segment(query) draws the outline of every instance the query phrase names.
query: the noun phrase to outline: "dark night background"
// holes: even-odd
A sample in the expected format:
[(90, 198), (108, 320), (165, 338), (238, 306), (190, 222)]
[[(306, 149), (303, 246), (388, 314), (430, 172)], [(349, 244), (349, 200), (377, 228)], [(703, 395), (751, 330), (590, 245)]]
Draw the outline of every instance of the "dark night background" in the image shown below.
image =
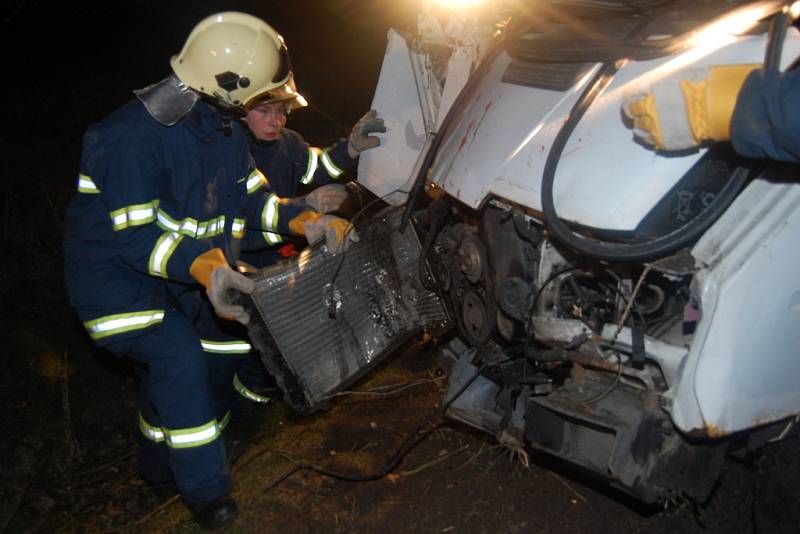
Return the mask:
[(310, 106), (291, 115), (288, 126), (301, 132), (312, 144), (323, 146), (348, 133), (351, 126), (369, 107), (380, 68), (388, 26), (413, 27), (416, 0), (393, 2), (386, 0), (209, 1), (71, 2), (13, 0), (0, 14), (0, 32), (3, 45), (2, 81), (4, 97), (0, 138), (0, 235), (4, 251), (0, 273), (0, 297), (3, 301), (6, 376), (30, 353), (63, 352), (65, 336), (75, 326), (64, 317), (54, 320), (51, 307), (41, 303), (63, 303), (60, 269), (60, 238), (64, 209), (76, 187), (82, 136), (86, 128), (132, 98), (131, 91), (161, 80), (170, 73), (169, 58), (179, 52), (193, 26), (206, 16), (220, 11), (239, 10), (259, 16), (274, 26), (287, 42), (298, 88), (310, 102)]
[[(75, 162), (76, 172), (80, 137), (87, 126), (131, 98), (131, 90), (158, 81), (170, 73), (169, 58), (179, 52), (191, 28), (205, 16), (221, 11), (236, 10), (258, 15), (278, 29), (288, 44), (298, 87), (311, 102), (311, 108), (296, 114), (289, 122), (302, 131), (304, 125), (319, 122), (306, 136), (319, 143), (343, 134), (369, 105), (382, 58), (387, 27), (413, 23), (414, 0), (391, 2), (384, 0), (283, 1), (193, 2), (184, 1), (140, 2), (66, 2), (18, 0), (15, 9), (6, 9), (2, 25), (4, 46), (3, 75), (6, 96), (3, 152), (9, 163), (32, 155), (37, 163), (51, 162), (64, 170), (69, 162)], [(48, 181), (61, 182), (51, 173), (41, 173)]]
[(68, 491), (72, 474), (96, 467), (130, 450), (135, 410), (132, 404), (135, 386), (129, 367), (93, 347), (76, 317), (67, 306), (62, 279), (61, 234), (65, 207), (76, 189), (82, 136), (86, 128), (132, 98), (132, 90), (159, 81), (170, 73), (169, 58), (179, 52), (193, 25), (212, 13), (233, 10), (260, 16), (284, 36), (290, 52), (297, 86), (310, 102), (310, 107), (293, 113), (288, 122), (314, 145), (324, 146), (349, 133), (350, 127), (369, 107), (382, 60), (388, 25), (414, 24), (414, 2), (362, 1), (353, 0), (163, 1), (104, 2), (12, 0), (1, 11), (3, 107), (0, 140), (0, 298), (3, 347), (0, 362), (0, 433), (0, 532), (59, 528), (75, 509), (82, 508), (80, 491)]

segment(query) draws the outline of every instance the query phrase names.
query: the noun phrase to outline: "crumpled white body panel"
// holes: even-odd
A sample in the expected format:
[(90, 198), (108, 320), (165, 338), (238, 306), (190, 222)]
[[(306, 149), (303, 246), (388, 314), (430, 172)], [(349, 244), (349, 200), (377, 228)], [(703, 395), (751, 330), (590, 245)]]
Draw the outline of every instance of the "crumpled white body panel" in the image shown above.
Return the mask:
[[(669, 393), (672, 419), (679, 429), (720, 436), (785, 418), (800, 411), (800, 252), (800, 174), (786, 182), (754, 181), (691, 251), (700, 266), (693, 285), (702, 309), (696, 332), (684, 360), (676, 368)], [(687, 69), (717, 64), (760, 63), (764, 56), (765, 36), (749, 36), (707, 49), (696, 48), (678, 56), (624, 64), (604, 93), (592, 105), (571, 136), (560, 159), (555, 182), (555, 204), (560, 217), (586, 226), (621, 231), (633, 231), (647, 214), (701, 157), (704, 149), (678, 154), (658, 153), (636, 141), (620, 110), (625, 97), (643, 92), (650, 83)], [(541, 184), (546, 156), (560, 128), (596, 67), (591, 68), (572, 88), (562, 92), (505, 83), (501, 79), (512, 59), (501, 51), (440, 147), (427, 178), (469, 207), (479, 209), (491, 200), (506, 201), (534, 212), (541, 210)], [(358, 180), (378, 195), (410, 187), (432, 138), (426, 132), (414, 81), (403, 77), (413, 74), (407, 43), (397, 35), (392, 36), (373, 104), (390, 126), (382, 147), (362, 154)], [(788, 29), (781, 61), (784, 69), (800, 55), (800, 32)], [(389, 203), (400, 205), (408, 195), (394, 195)]]
[[(556, 209), (561, 217), (585, 226), (624, 231), (634, 230), (643, 218), (701, 156), (704, 149), (678, 155), (665, 155), (635, 141), (632, 130), (623, 119), (621, 105), (625, 97), (642, 92), (649, 83), (665, 76), (674, 75), (682, 69), (732, 63), (757, 63), (763, 61), (764, 36), (742, 38), (727, 46), (712, 52), (696, 49), (677, 56), (642, 62), (629, 62), (620, 70), (604, 93), (591, 106), (570, 137), (560, 159), (555, 180), (554, 192)], [(541, 183), (546, 157), (558, 131), (594, 70), (590, 71), (577, 85), (564, 93), (504, 83), (500, 80), (511, 59), (502, 52), (480, 86), (474, 98), (438, 152), (430, 177), (438, 185), (470, 207), (479, 208), (491, 197), (498, 197), (535, 210), (541, 210)], [(791, 29), (784, 48), (784, 65), (789, 63), (800, 54), (800, 34)]]

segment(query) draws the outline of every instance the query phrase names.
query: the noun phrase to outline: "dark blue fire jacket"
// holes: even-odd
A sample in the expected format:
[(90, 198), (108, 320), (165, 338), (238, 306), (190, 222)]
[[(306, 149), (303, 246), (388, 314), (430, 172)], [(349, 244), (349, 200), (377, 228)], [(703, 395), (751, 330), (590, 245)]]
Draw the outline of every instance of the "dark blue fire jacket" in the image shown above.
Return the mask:
[(64, 242), (66, 282), (70, 300), (93, 339), (102, 344), (131, 337), (162, 321), (165, 308), (170, 305), (168, 288), (176, 285), (195, 286), (188, 268), (197, 257), (215, 246), (221, 248), (230, 262), (235, 260), (246, 229), (289, 235), (288, 222), (306, 207), (285, 203), (268, 191), (266, 178), (252, 166), (246, 132), (235, 120), (226, 125), (218, 112), (201, 100), (185, 118), (169, 128), (153, 119), (139, 101), (132, 101), (91, 127), (85, 134), (77, 194), (68, 207)]
[[(325, 150), (310, 146), (297, 132), (284, 128), (280, 138), (273, 141), (262, 141), (250, 136), (250, 151), (256, 166), (268, 179), (270, 190), (281, 197), (295, 197), (303, 193), (304, 186), (310, 187), (328, 184), (341, 178), (345, 171), (353, 165), (355, 160), (349, 156), (347, 149), (347, 139), (340, 139)], [(262, 251), (266, 248), (283, 243), (287, 235), (273, 232), (248, 232), (244, 244), (244, 249), (248, 251)], [(273, 261), (246, 255), (247, 260), (263, 266)]]
[(731, 123), (731, 141), (736, 151), (742, 155), (754, 158), (766, 158), (784, 161), (800, 161), (800, 70), (794, 70), (782, 73), (757, 70), (749, 75), (739, 94)]
[(268, 177), (272, 191), (282, 197), (291, 197), (299, 195), (302, 185), (324, 185), (339, 179), (346, 170), (352, 166), (355, 160), (349, 157), (346, 139), (341, 139), (326, 149), (321, 149), (310, 146), (296, 131), (284, 129), (279, 139), (272, 141), (262, 141), (251, 137), (251, 153), (258, 169)]

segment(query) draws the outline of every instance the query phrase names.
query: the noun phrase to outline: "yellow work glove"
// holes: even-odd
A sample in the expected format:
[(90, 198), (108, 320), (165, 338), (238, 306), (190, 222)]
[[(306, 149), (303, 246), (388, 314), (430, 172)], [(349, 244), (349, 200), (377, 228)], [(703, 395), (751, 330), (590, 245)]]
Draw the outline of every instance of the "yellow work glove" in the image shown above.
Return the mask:
[(320, 213), (329, 213), (338, 210), (343, 202), (347, 199), (348, 195), (345, 186), (341, 184), (328, 184), (319, 187), (306, 195), (305, 202), (316, 211)]
[(357, 242), (359, 238), (355, 230), (347, 220), (331, 215), (324, 215), (311, 211), (305, 211), (289, 222), (289, 227), (292, 232), (305, 236), (309, 244), (314, 244), (324, 238), (328, 253), (337, 253), (345, 250), (350, 242)]
[(683, 72), (680, 77), (667, 79), (654, 83), (647, 93), (627, 98), (623, 104), (624, 113), (633, 120), (635, 136), (659, 150), (682, 150), (695, 147), (706, 140), (724, 141), (730, 139), (730, 122), (739, 92), (749, 73), (760, 66), (751, 64), (723, 65)]
[(201, 284), (206, 288), (208, 297), (218, 315), (224, 319), (235, 320), (247, 326), (249, 320), (249, 316), (241, 305), (233, 304), (231, 290), (235, 290), (247, 294), (253, 293), (256, 284), (250, 279), (232, 269), (219, 248), (214, 248), (196, 258), (190, 266), (190, 274)]

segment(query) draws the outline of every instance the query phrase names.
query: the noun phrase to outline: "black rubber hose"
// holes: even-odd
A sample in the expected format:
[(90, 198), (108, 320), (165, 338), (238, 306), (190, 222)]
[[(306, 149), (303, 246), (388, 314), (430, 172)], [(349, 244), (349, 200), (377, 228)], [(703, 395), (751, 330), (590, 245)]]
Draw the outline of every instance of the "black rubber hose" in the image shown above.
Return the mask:
[(439, 293), (439, 288), (434, 284), (428, 284), (425, 268), (426, 261), (437, 236), (450, 214), (451, 206), (451, 202), (449, 197), (445, 195), (434, 200), (429, 209), (430, 217), (430, 222), (418, 261), (418, 275), (423, 288)]
[[(679, 249), (701, 235), (731, 204), (747, 181), (753, 168), (739, 166), (733, 172), (729, 180), (707, 208), (698, 216), (681, 227), (667, 234), (644, 242), (634, 243), (609, 242), (577, 235), (558, 217), (554, 205), (553, 188), (557, 166), (567, 141), (577, 125), (591, 104), (610, 82), (617, 69), (611, 62), (601, 66), (598, 72), (579, 98), (555, 139), (547, 158), (543, 174), (541, 200), (545, 221), (556, 237), (573, 250), (606, 261), (642, 261), (664, 256)], [(779, 13), (777, 21), (773, 20), (765, 53), (765, 65), (774, 69), (779, 65), (785, 31), (788, 25), (784, 13)]]
[(769, 30), (769, 39), (765, 55), (764, 68), (767, 70), (778, 71), (780, 67), (780, 61), (786, 33), (790, 23), (790, 18), (788, 12), (782, 11), (775, 15), (771, 22)]
[(617, 69), (611, 63), (602, 65), (593, 79), (578, 99), (567, 120), (557, 135), (547, 157), (543, 174), (541, 199), (545, 222), (559, 240), (575, 251), (606, 261), (640, 261), (663, 256), (678, 249), (686, 243), (702, 234), (728, 207), (748, 178), (750, 170), (742, 166), (735, 169), (729, 180), (712, 202), (701, 214), (681, 227), (667, 234), (645, 242), (635, 243), (623, 243), (604, 241), (577, 235), (559, 218), (554, 205), (553, 192), (554, 180), (558, 163), (567, 141), (580, 120), (596, 97), (607, 87)]
[(440, 426), (448, 408), (478, 379), (486, 368), (488, 364), (482, 363), (473, 374), (454, 394), (450, 399), (444, 401), (441, 407), (435, 414), (407, 436), (400, 446), (381, 469), (372, 473), (362, 474), (347, 473), (312, 464), (297, 464), (293, 468), (269, 485), (264, 491), (271, 489), (299, 471), (309, 470), (328, 477), (344, 481), (355, 482), (363, 482), (377, 480), (387, 475), (397, 468), (408, 453), (412, 449)]

